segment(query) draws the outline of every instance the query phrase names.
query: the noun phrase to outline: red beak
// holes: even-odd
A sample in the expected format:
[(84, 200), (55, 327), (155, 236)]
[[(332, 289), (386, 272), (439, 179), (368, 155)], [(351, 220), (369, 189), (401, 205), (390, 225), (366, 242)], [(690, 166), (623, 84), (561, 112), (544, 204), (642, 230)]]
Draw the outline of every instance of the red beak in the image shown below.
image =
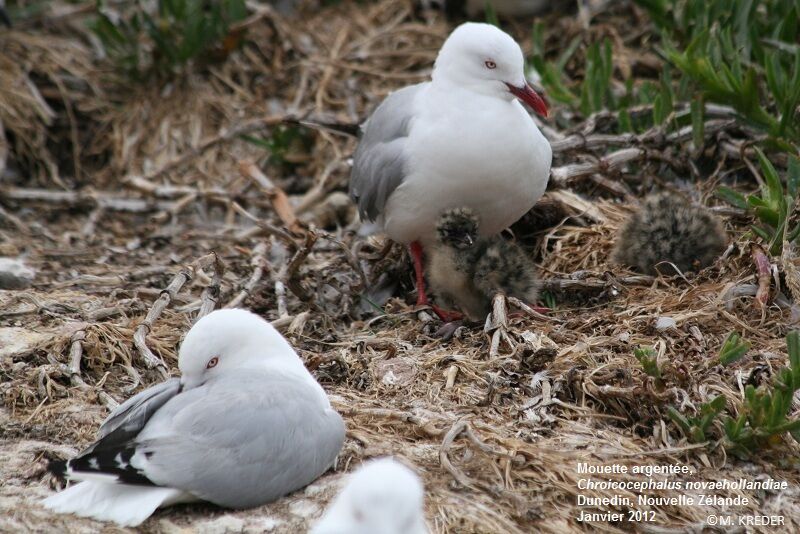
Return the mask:
[(528, 84), (526, 82), (521, 88), (507, 83), (510, 92), (515, 96), (530, 106), (535, 112), (544, 117), (547, 118), (548, 114), (548, 107), (546, 102), (542, 95), (541, 95)]

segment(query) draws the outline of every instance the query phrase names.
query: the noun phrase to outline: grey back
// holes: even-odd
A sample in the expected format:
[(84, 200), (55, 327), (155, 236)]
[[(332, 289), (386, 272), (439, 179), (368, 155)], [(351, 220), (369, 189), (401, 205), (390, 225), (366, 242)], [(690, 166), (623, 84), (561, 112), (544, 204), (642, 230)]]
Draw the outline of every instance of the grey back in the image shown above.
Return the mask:
[(289, 376), (238, 371), (228, 373), (197, 388), (183, 392), (168, 403), (151, 419), (151, 423), (137, 438), (137, 451), (147, 456), (147, 476), (156, 483), (186, 490), (201, 498), (222, 506), (240, 508), (255, 506), (271, 501), (311, 483), (331, 466), (343, 445), (345, 433), (343, 420), (336, 412), (323, 406), (319, 394), (302, 381)]
[(387, 201), (392, 192), (401, 184), (407, 171), (405, 148), (408, 135), (410, 131), (414, 100), (421, 89), (426, 86), (428, 82), (401, 89), (389, 95), (378, 107), (365, 124), (363, 134), (354, 154), (349, 193), (351, 197), (356, 203), (362, 220), (374, 221), (382, 214)]

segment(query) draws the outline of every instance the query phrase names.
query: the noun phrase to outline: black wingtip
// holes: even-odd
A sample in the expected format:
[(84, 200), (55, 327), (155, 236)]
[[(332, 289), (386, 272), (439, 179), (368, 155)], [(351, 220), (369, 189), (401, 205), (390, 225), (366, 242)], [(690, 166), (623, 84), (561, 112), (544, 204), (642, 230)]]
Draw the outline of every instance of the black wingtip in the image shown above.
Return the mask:
[[(81, 473), (111, 475), (115, 476), (120, 483), (143, 485), (157, 485), (148, 479), (144, 473), (129, 463), (138, 450), (133, 446), (128, 447), (116, 447), (97, 449), (79, 456), (70, 461), (64, 472), (69, 468), (71, 477), (78, 477)], [(146, 456), (150, 452), (144, 452)]]
[(48, 460), (47, 470), (52, 474), (57, 477), (61, 479), (65, 479), (67, 475), (68, 461), (64, 460)]

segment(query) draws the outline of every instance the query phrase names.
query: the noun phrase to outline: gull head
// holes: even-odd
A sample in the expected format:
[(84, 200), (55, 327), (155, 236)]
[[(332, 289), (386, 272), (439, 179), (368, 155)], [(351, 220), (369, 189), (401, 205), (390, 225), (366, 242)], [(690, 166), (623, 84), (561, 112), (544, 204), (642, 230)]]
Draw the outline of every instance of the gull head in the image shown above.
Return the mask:
[(259, 367), (265, 364), (274, 364), (290, 366), (303, 365), (296, 353), (279, 332), (268, 322), (257, 315), (242, 309), (222, 309), (210, 313), (199, 320), (189, 331), (182, 342), (179, 354), (179, 365), (182, 388), (187, 389), (199, 386), (220, 373), (230, 369)]
[(428, 530), (424, 520), (423, 503), (424, 497), (422, 484), (418, 476), (408, 468), (391, 458), (382, 458), (367, 462), (350, 477), (347, 484), (311, 534), (427, 534)]
[(482, 23), (464, 23), (456, 28), (450, 35), (441, 48), (436, 60), (432, 76), (433, 82), (444, 81), (485, 94), (491, 94), (509, 100), (517, 98), (528, 104), (537, 114), (547, 117), (548, 111), (547, 104), (542, 96), (528, 84), (524, 74), (524, 57), (521, 49), (511, 36), (493, 25)]

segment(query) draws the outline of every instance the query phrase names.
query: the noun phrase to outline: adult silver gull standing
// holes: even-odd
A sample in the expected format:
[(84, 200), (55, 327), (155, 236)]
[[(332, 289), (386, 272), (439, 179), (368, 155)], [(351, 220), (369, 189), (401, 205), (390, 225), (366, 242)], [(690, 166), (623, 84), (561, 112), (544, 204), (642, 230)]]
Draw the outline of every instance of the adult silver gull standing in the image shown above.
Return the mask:
[(247, 508), (273, 501), (312, 482), (331, 466), (342, 446), (345, 433), (342, 419), (332, 408), (323, 389), (309, 373), (291, 346), (268, 322), (243, 309), (218, 310), (199, 320), (188, 332), (179, 352), (180, 379), (173, 378), (139, 393), (117, 408), (101, 426), (98, 440), (77, 457), (66, 462), (51, 462), (50, 471), (81, 482), (46, 499), (43, 504), (56, 512), (75, 514), (128, 526), (137, 526), (161, 506), (200, 500), (231, 508)]
[(381, 458), (367, 462), (351, 475), (348, 483), (309, 534), (428, 534), (428, 529), (425, 522), (423, 506), (424, 496), (422, 483), (419, 478), (412, 470), (391, 458)]
[(482, 235), (494, 235), (516, 222), (539, 200), (546, 188), (552, 159), (552, 149), (520, 102), (525, 102), (541, 116), (548, 115), (545, 100), (525, 81), (523, 52), (513, 38), (495, 26), (479, 23), (465, 23), (455, 29), (440, 49), (430, 81), (406, 87), (389, 95), (368, 119), (354, 156), (349, 193), (357, 204), (362, 220), (375, 221), (393, 241), (409, 245), (415, 268), (419, 305), (427, 304), (423, 271), (423, 248), (436, 242), (436, 222), (444, 211), (458, 207), (468, 207), (478, 216)]

